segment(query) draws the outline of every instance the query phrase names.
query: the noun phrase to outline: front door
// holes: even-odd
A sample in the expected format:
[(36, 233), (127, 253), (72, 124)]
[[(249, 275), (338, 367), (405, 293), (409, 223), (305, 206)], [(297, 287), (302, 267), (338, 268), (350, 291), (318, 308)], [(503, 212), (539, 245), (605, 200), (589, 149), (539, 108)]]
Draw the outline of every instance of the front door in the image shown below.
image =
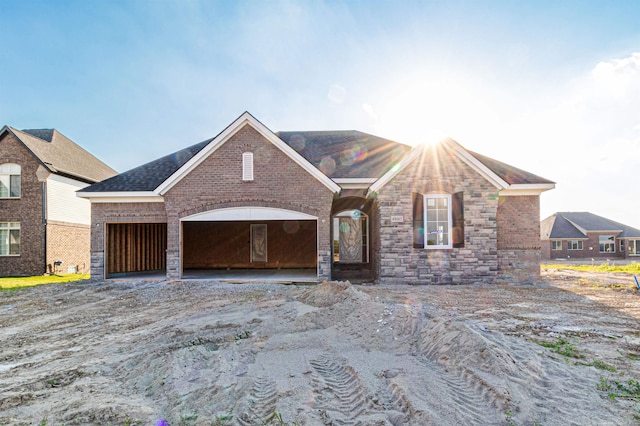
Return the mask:
[(334, 215), (332, 222), (333, 248), (333, 270), (332, 275), (333, 279), (367, 280), (371, 278), (371, 265), (369, 261), (369, 229), (368, 216), (358, 210), (347, 210)]

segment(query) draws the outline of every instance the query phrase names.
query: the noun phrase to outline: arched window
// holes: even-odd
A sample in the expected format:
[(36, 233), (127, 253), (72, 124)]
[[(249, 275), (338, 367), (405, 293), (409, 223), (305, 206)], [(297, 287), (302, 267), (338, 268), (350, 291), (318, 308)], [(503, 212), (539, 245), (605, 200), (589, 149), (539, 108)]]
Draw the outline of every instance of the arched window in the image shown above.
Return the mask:
[(10, 163), (0, 164), (0, 198), (20, 198), (21, 194), (21, 165)]

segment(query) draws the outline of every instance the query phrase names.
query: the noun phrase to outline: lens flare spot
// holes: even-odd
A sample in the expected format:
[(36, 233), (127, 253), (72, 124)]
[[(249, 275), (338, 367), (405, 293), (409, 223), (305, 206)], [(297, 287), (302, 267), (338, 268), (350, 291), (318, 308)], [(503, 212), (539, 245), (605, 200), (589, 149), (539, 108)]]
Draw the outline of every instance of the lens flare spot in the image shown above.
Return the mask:
[(286, 233), (291, 234), (298, 232), (300, 225), (298, 221), (294, 220), (290, 221), (287, 221), (283, 223), (283, 229)]
[(340, 232), (345, 234), (349, 232), (350, 228), (350, 226), (347, 222), (341, 221), (339, 225), (339, 228)]
[(353, 210), (351, 213), (351, 218), (355, 220), (360, 219), (361, 215), (361, 212), (358, 210)]
[(330, 157), (324, 157), (320, 162), (319, 167), (322, 172), (326, 175), (331, 175), (336, 169), (336, 162)]
[(306, 146), (306, 140), (304, 136), (297, 134), (292, 136), (290, 143), (293, 148), (297, 151), (299, 152), (303, 150)]

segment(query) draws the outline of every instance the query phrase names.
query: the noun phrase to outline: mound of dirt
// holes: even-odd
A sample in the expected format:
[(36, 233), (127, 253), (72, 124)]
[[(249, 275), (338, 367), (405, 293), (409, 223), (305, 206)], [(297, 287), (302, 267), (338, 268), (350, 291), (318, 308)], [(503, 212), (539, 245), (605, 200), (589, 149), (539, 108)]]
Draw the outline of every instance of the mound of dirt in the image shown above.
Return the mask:
[[(117, 282), (48, 286), (0, 294), (0, 424), (154, 424), (160, 418), (172, 425), (261, 425), (273, 422), (306, 425), (538, 424), (550, 425), (581, 424), (633, 425), (638, 412), (634, 398), (611, 400), (602, 383), (631, 383), (640, 377), (639, 349), (640, 295), (613, 291), (607, 280), (601, 288), (563, 278), (531, 286), (359, 286), (344, 282), (327, 282), (314, 286), (289, 286), (265, 283), (234, 285), (211, 282)], [(554, 341), (573, 346), (575, 357), (557, 351)]]

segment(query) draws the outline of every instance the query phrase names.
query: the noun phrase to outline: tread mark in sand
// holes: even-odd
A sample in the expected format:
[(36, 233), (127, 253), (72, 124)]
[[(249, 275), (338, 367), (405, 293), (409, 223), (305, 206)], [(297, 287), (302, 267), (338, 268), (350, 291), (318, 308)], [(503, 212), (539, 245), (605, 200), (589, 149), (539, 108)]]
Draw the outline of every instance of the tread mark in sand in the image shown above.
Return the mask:
[[(320, 390), (320, 394), (318, 398), (319, 408), (323, 409), (328, 412), (333, 411), (337, 411), (346, 423), (335, 419), (335, 424), (352, 424), (355, 419), (367, 413), (370, 408), (370, 399), (365, 388), (361, 383), (355, 370), (351, 367), (326, 355), (322, 355), (317, 359), (310, 361), (311, 365), (318, 374), (319, 377), (314, 378), (317, 386)], [(322, 397), (322, 393), (326, 391), (327, 391), (335, 396), (328, 399)]]
[(271, 379), (264, 377), (258, 377), (253, 383), (250, 394), (248, 398), (246, 409), (238, 419), (239, 423), (243, 425), (268, 424), (272, 421), (276, 409), (277, 395), (277, 390), (276, 383)]
[(481, 424), (483, 420), (479, 417), (479, 413), (485, 413), (492, 407), (499, 407), (498, 400), (495, 395), (496, 390), (492, 388), (474, 374), (464, 370), (445, 371), (431, 360), (422, 359), (423, 362), (432, 366), (431, 371), (431, 380), (442, 383), (436, 388), (448, 390), (444, 396), (454, 402), (453, 406), (457, 407), (456, 414), (460, 417), (459, 420), (467, 424)]

